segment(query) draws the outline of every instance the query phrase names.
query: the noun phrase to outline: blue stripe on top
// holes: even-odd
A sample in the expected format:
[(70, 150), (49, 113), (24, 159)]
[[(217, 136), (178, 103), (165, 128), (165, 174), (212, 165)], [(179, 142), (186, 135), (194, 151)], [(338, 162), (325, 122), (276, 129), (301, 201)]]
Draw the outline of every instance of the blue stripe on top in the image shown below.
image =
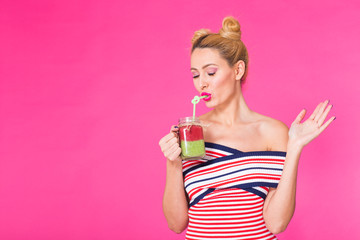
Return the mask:
[(244, 171), (257, 169), (268, 170), (278, 171), (282, 171), (282, 169), (276, 168), (257, 167), (256, 167), (252, 167), (250, 168), (240, 169), (220, 175), (219, 175), (212, 177), (207, 178), (194, 181), (186, 185), (185, 184), (185, 189), (186, 188), (193, 184), (204, 181), (208, 181), (209, 180), (218, 178), (222, 177), (236, 173)]
[(183, 172), (184, 177), (186, 175), (190, 172), (197, 169), (202, 167), (207, 166), (224, 161), (240, 157), (253, 156), (275, 156), (284, 157), (286, 156), (286, 152), (282, 151), (255, 151), (243, 152), (236, 149), (232, 148), (222, 145), (213, 143), (205, 142), (205, 147), (209, 148), (218, 149), (226, 152), (233, 153), (233, 155), (223, 156), (225, 157), (219, 157), (194, 166), (184, 171)]
[[(254, 187), (263, 186), (275, 188), (277, 188), (278, 184), (279, 183), (274, 183), (266, 182), (258, 181), (260, 182), (256, 182), (241, 184), (234, 185), (229, 188), (234, 188), (243, 189), (254, 194), (255, 194), (264, 199), (266, 198), (266, 194), (256, 189), (254, 189)], [(209, 188), (190, 202), (189, 207), (191, 207), (198, 203), (201, 200), (207, 195), (211, 193), (216, 189), (214, 188)]]

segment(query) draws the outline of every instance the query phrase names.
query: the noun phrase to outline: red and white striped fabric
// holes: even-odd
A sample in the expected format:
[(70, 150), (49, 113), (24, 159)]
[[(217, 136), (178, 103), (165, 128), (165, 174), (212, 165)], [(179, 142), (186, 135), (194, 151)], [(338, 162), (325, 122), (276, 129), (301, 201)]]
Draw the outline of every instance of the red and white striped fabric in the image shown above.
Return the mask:
[(276, 187), (280, 179), (282, 172), (286, 155), (286, 152), (276, 151), (260, 151), (244, 152), (218, 144), (205, 142), (206, 156), (201, 160), (183, 161), (183, 171), (185, 188), (190, 200), (190, 205), (188, 213), (189, 217), (189, 223), (186, 235), (186, 239), (269, 239), (276, 239), (276, 236), (267, 229), (262, 215), (264, 202), (270, 187)]

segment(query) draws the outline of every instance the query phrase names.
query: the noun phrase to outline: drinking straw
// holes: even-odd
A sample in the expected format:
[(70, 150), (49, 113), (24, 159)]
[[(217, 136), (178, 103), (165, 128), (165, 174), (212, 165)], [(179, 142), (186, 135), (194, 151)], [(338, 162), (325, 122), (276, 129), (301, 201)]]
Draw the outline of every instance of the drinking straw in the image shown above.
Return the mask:
[(195, 114), (196, 108), (196, 104), (200, 102), (200, 99), (208, 97), (208, 95), (206, 95), (199, 97), (200, 96), (195, 96), (192, 100), (191, 102), (193, 103), (193, 120), (195, 120)]

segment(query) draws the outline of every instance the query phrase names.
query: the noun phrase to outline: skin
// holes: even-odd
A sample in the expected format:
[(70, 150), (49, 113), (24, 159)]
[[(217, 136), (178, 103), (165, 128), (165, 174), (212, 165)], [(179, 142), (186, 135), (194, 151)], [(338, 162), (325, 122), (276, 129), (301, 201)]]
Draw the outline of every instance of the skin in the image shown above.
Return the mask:
[[(324, 122), (331, 109), (332, 105), (328, 105), (329, 101), (320, 102), (309, 118), (301, 123), (306, 113), (305, 108), (301, 111), (291, 125), (290, 129), (283, 122), (252, 111), (246, 103), (241, 91), (240, 80), (245, 70), (245, 65), (243, 61), (239, 61), (231, 68), (215, 49), (207, 48), (203, 49), (195, 49), (191, 56), (191, 71), (193, 75), (194, 85), (199, 94), (203, 92), (212, 93), (211, 101), (205, 102), (206, 106), (214, 109), (203, 115), (199, 116), (200, 120), (209, 127), (204, 127), (204, 141), (217, 143), (244, 151), (283, 151), (287, 152), (282, 175), (277, 188), (271, 188), (264, 202), (263, 215), (266, 226), (272, 233), (276, 234), (284, 231), (289, 223), (294, 213), (295, 207), (297, 173), (300, 156), (304, 147), (323, 132), (336, 117), (332, 117)], [(167, 173), (165, 189), (163, 199), (163, 210), (170, 229), (177, 233), (181, 233), (188, 225), (188, 199), (184, 187), (182, 172), (182, 161), (180, 157), (181, 151), (177, 135), (179, 130), (175, 125), (171, 127), (170, 133), (163, 137), (159, 142), (160, 147), (167, 161)]]

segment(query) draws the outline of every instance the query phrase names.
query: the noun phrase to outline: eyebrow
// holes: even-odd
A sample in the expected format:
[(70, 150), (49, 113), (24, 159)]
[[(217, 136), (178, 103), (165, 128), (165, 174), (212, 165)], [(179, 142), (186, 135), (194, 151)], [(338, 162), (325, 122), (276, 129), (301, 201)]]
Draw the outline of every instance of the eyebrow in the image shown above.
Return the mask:
[[(214, 65), (219, 66), (216, 64), (210, 63), (205, 65), (201, 68), (203, 69), (209, 66), (210, 65)], [(192, 68), (189, 70), (198, 70), (196, 68)]]

